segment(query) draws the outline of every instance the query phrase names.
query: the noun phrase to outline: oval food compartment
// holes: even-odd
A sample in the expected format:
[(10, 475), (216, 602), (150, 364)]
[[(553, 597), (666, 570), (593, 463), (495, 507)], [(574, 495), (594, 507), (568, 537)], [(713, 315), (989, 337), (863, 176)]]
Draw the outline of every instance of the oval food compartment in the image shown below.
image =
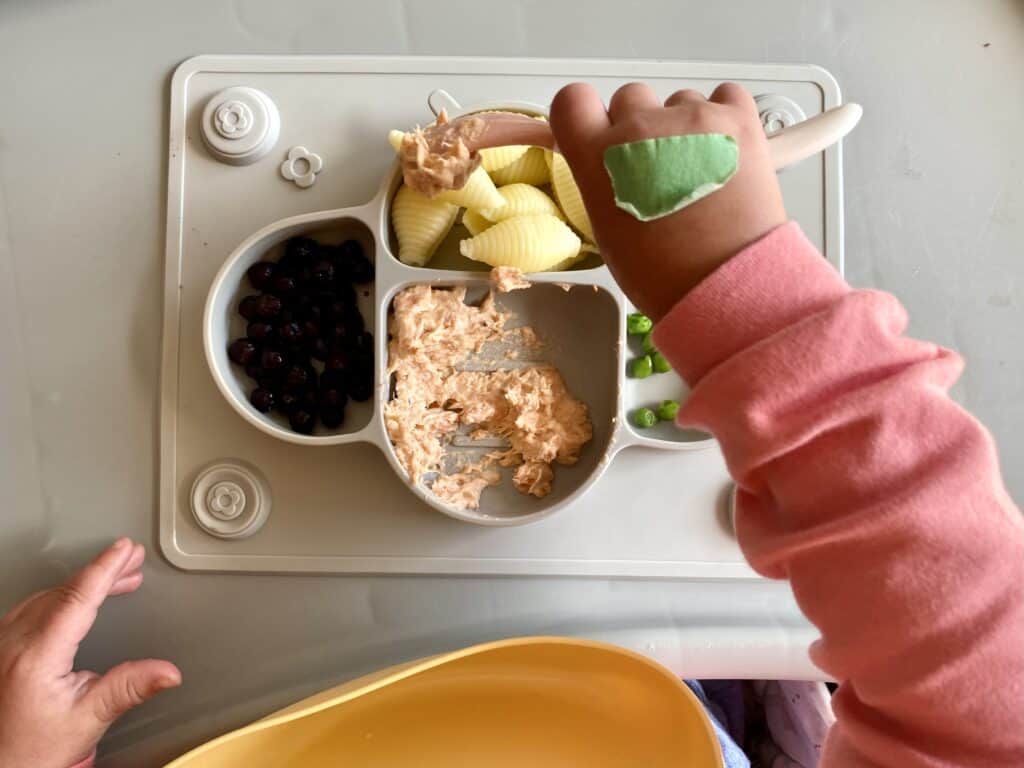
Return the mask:
[[(453, 387), (459, 387), (465, 371), (469, 377), (466, 389), (479, 396), (474, 387), (486, 377), (519, 377), (529, 370), (551, 366), (558, 371), (569, 397), (585, 404), (593, 436), (580, 449), (577, 462), (567, 465), (552, 462), (551, 491), (539, 498), (516, 489), (512, 478), (515, 468), (489, 467), (499, 470), (501, 483), (483, 488), (477, 509), (461, 507), (438, 497), (430, 487), (438, 476), (434, 471), (412, 479), (399, 454), (408, 455), (407, 429), (414, 429), (415, 418), (403, 410), (395, 430), (402, 430), (397, 448), (393, 431), (388, 429), (389, 402), (396, 394), (394, 375), (382, 392), (381, 408), (385, 422), (385, 450), (396, 471), (430, 505), (458, 519), (485, 525), (516, 525), (540, 520), (579, 496), (595, 482), (606, 467), (613, 445), (618, 406), (619, 328), (620, 303), (606, 289), (577, 285), (567, 290), (559, 285), (538, 283), (528, 289), (495, 295), (496, 306), (512, 315), (506, 327), (512, 330), (512, 344), (499, 343), (454, 365)], [(466, 291), (464, 304), (479, 307), (493, 288), (490, 284), (468, 278), (440, 283), (406, 283), (387, 296), (389, 327), (395, 337), (395, 298), (404, 294), (420, 303), (430, 302), (425, 291)], [(461, 424), (454, 445), (447, 449), (442, 468), (455, 472), (509, 446), (491, 437), (474, 440), (477, 423)], [(542, 346), (515, 343), (520, 327), (531, 328)], [(451, 412), (470, 415), (477, 410), (473, 400), (457, 401)], [(530, 421), (529, 407), (521, 411), (510, 411), (514, 417)], [(403, 354), (401, 346), (393, 340), (388, 354)], [(545, 433), (551, 425), (537, 421), (536, 434)], [(449, 333), (439, 335), (439, 343), (451, 342)], [(429, 321), (418, 321), (417, 327), (433, 328)], [(383, 369), (390, 370), (392, 361), (384, 360)], [(505, 407), (506, 400), (500, 400), (496, 412)], [(487, 403), (486, 396), (480, 396), (479, 403)], [(517, 402), (514, 393), (507, 402)]]
[[(660, 411), (661, 404), (673, 404), (681, 406), (689, 396), (689, 387), (675, 371), (653, 369), (648, 376), (639, 377), (633, 367), (640, 359), (658, 352), (644, 334), (628, 332), (628, 317), (637, 310), (626, 302), (627, 329), (623, 351), (622, 377), (623, 424), (627, 433), (625, 437), (631, 444), (661, 448), (693, 449), (707, 447), (715, 441), (711, 434), (698, 430), (679, 427), (669, 415)], [(655, 413), (657, 421), (651, 426), (639, 426), (637, 417), (642, 408)]]
[[(494, 196), (508, 190), (529, 193), (538, 205), (530, 206), (528, 201), (519, 200), (518, 214), (553, 214), (581, 241), (582, 249), (565, 257), (557, 266), (546, 268), (544, 272), (580, 271), (599, 268), (603, 263), (593, 244), (594, 238), (579, 192), (564, 159), (540, 148), (499, 147), (480, 151), (485, 160), (462, 189), (429, 200), (404, 186), (401, 164), (396, 160), (386, 186), (381, 222), (390, 256), (408, 266), (470, 272), (488, 272), (493, 265), (464, 256), (460, 247), (463, 242), (506, 220), (497, 209), (477, 208), (502, 199)], [(519, 102), (492, 102), (453, 112), (453, 116), (492, 111), (509, 111), (547, 118), (543, 107)]]
[[(269, 412), (260, 412), (250, 401), (251, 391), (259, 385), (247, 373), (244, 366), (229, 357), (229, 346), (233, 341), (247, 337), (248, 320), (240, 314), (239, 307), (245, 297), (262, 293), (247, 276), (248, 267), (258, 262), (278, 262), (284, 254), (288, 242), (296, 238), (310, 238), (323, 246), (336, 246), (347, 241), (356, 241), (372, 265), (375, 261), (376, 238), (360, 215), (361, 211), (353, 209), (302, 215), (278, 222), (262, 230), (241, 244), (229, 257), (214, 280), (207, 299), (204, 318), (204, 349), (211, 372), (219, 389), (232, 407), (247, 421), (266, 433), (290, 442), (308, 445), (329, 445), (367, 438), (365, 434), (373, 428), (377, 359), (371, 365), (372, 381), (362, 402), (349, 397), (344, 407), (344, 421), (338, 426), (329, 429), (318, 419), (311, 435), (295, 431), (284, 414), (279, 391), (277, 401)], [(377, 339), (376, 284), (374, 279), (354, 286), (356, 305), (363, 326)], [(253, 364), (258, 365), (263, 349), (283, 347), (285, 342), (258, 340), (253, 343), (258, 352)], [(318, 376), (324, 367), (323, 362), (307, 360), (304, 365), (311, 365)], [(379, 355), (374, 342), (370, 347), (375, 358)], [(272, 287), (266, 292), (276, 295)]]

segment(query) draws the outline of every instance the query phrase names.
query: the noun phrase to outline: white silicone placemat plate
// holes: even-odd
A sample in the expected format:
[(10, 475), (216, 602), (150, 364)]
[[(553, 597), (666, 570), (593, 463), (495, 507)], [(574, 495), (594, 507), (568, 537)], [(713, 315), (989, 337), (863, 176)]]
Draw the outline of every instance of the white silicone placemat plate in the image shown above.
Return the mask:
[[(285, 444), (250, 427), (228, 406), (214, 386), (201, 351), (201, 312), (212, 277), (233, 248), (259, 228), (293, 214), (360, 204), (372, 198), (392, 158), (385, 136), (388, 128), (430, 120), (425, 96), (442, 87), (464, 104), (503, 99), (546, 103), (563, 83), (581, 78), (593, 82), (607, 97), (617, 86), (635, 79), (649, 80), (662, 96), (685, 86), (707, 91), (724, 78), (738, 81), (757, 93), (779, 94), (795, 101), (809, 117), (839, 103), (838, 89), (829, 75), (816, 67), (686, 62), (516, 60), (394, 57), (201, 57), (184, 62), (172, 82), (161, 440), (160, 541), (167, 559), (185, 569), (318, 572), (395, 572), (733, 578), (751, 577), (725, 521), (723, 494), (729, 480), (717, 448), (679, 454), (632, 448), (619, 455), (596, 487), (573, 506), (538, 524), (510, 529), (482, 529), (445, 518), (410, 495), (374, 446), (364, 445), (312, 448)], [(273, 507), (264, 527), (250, 539), (222, 540), (207, 535), (192, 521), (188, 495), (199, 469), (213, 461), (234, 458), (259, 467), (270, 485)], [(198, 132), (198, 116), (210, 95), (232, 86), (252, 86), (271, 96), (281, 115), (280, 139), (271, 153), (250, 166), (229, 166), (208, 155)], [(836, 147), (787, 171), (781, 177), (789, 211), (834, 265), (842, 267), (840, 149)], [(323, 157), (324, 167), (313, 186), (303, 190), (279, 177), (278, 169), (288, 150), (298, 144)]]

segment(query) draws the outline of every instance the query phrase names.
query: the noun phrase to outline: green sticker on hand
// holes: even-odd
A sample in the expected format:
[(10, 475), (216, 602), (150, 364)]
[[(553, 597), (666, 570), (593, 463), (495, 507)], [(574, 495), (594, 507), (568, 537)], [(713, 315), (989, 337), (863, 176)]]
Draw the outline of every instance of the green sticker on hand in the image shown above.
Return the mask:
[(611, 180), (617, 206), (641, 221), (650, 221), (675, 212), (722, 187), (738, 170), (739, 149), (735, 140), (726, 134), (708, 133), (646, 139), (612, 146), (605, 150), (604, 163)]

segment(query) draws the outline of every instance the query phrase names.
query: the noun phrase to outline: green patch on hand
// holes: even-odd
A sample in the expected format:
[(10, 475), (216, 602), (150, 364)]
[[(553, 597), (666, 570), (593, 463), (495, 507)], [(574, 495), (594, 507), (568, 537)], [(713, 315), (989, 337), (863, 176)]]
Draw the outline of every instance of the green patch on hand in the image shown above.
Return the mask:
[(650, 221), (673, 213), (722, 187), (738, 171), (739, 147), (731, 135), (708, 133), (646, 139), (612, 146), (605, 150), (604, 163), (611, 180), (617, 206), (641, 221)]

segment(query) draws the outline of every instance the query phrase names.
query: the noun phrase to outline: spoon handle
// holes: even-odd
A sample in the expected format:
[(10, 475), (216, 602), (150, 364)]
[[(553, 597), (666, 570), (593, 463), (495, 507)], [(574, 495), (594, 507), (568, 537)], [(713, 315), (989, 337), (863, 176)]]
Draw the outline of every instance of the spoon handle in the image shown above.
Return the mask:
[[(767, 140), (773, 164), (776, 170), (781, 170), (819, 152), (840, 140), (856, 126), (864, 112), (859, 104), (847, 103), (772, 134)], [(470, 143), (471, 150), (510, 145), (527, 145), (555, 149), (555, 142), (548, 123), (522, 115), (503, 113), (486, 113), (473, 115), (487, 122), (487, 128), (481, 135)]]

